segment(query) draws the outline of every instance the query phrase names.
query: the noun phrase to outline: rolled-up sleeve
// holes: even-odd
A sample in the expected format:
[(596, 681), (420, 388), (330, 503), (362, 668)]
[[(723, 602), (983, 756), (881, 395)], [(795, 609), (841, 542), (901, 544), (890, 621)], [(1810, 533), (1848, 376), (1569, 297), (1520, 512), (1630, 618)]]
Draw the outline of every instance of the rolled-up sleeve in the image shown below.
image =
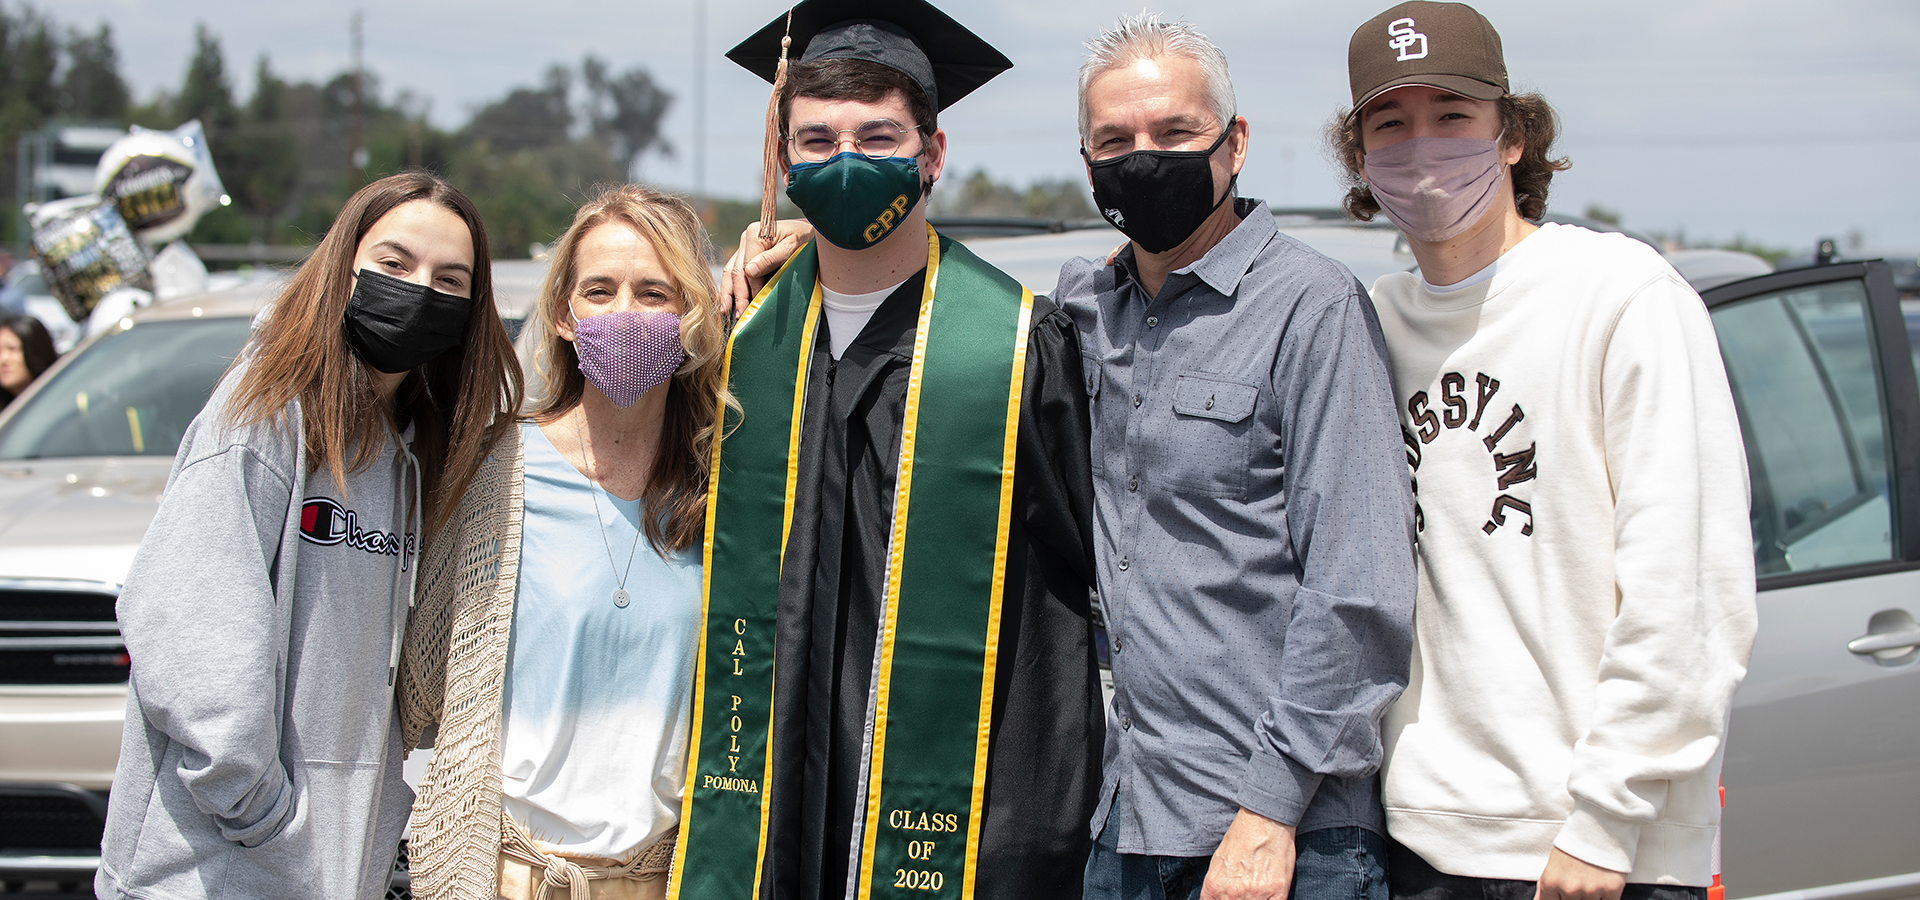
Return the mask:
[(1355, 778), (1373, 775), (1382, 761), (1380, 719), (1407, 684), (1416, 583), (1413, 543), (1413, 503), (1382, 333), (1365, 293), (1354, 283), (1347, 293), (1302, 316), (1286, 331), (1275, 360), (1272, 389), (1281, 406), (1280, 448), (1285, 467), (1286, 532), (1301, 573), (1278, 666), (1282, 694), (1269, 698), (1256, 724), (1257, 740), (1239, 800), (1243, 808), (1284, 824), (1298, 824), (1323, 777)]

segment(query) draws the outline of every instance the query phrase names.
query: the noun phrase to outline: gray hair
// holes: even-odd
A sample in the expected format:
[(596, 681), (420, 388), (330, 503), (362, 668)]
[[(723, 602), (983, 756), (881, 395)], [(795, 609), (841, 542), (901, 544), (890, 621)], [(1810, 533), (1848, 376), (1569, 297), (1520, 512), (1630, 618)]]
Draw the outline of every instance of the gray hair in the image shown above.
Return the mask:
[(1106, 30), (1085, 44), (1089, 54), (1080, 70), (1078, 82), (1079, 131), (1083, 145), (1089, 138), (1090, 118), (1087, 102), (1088, 87), (1095, 78), (1108, 71), (1130, 65), (1139, 60), (1169, 57), (1181, 57), (1194, 61), (1201, 69), (1210, 106), (1223, 128), (1229, 126), (1236, 116), (1234, 93), (1225, 57), (1218, 47), (1192, 25), (1185, 22), (1162, 22), (1159, 14), (1142, 14), (1123, 17), (1116, 27)]

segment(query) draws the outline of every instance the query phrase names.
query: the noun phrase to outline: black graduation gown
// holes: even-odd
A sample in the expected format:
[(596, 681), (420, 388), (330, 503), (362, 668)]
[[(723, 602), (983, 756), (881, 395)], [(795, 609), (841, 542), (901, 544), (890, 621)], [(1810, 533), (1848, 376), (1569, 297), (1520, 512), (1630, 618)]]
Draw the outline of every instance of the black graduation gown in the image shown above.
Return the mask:
[[(889, 295), (839, 361), (832, 360), (823, 316), (808, 375), (795, 514), (779, 585), (768, 855), (762, 894), (773, 900), (841, 900), (846, 890), (868, 696), (884, 593), (886, 559), (908, 378), (925, 270)], [(1089, 589), (1094, 577), (1087, 403), (1076, 331), (1068, 316), (1044, 297), (1035, 297), (1019, 421), (1014, 492), (976, 894), (977, 898), (1079, 898), (1100, 777), (1104, 714), (1091, 641)]]

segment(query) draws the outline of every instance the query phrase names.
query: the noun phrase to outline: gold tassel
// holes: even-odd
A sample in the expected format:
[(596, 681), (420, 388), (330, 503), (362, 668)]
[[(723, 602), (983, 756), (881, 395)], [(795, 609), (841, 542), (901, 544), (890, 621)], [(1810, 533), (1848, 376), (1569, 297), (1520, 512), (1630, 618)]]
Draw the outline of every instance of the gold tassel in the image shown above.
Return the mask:
[(781, 54), (766, 115), (766, 135), (763, 154), (763, 193), (760, 212), (759, 235), (764, 243), (771, 244), (776, 234), (776, 208), (775, 185), (780, 177), (783, 147), (784, 142), (779, 133), (780, 100), (786, 82), (789, 64), (788, 53), (791, 43), (791, 23), (792, 11), (790, 7), (787, 17), (787, 33), (781, 40)]

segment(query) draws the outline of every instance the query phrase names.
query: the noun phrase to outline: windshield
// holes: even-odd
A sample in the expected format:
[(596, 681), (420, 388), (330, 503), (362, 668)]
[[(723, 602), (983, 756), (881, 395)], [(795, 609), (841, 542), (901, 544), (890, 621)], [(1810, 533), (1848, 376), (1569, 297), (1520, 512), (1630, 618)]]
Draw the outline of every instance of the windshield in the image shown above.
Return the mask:
[(154, 321), (111, 333), (81, 350), (81, 355), (59, 371), (12, 416), (0, 432), (0, 459), (142, 455), (172, 457), (188, 424), (197, 415), (248, 336), (250, 321), (246, 316)]

